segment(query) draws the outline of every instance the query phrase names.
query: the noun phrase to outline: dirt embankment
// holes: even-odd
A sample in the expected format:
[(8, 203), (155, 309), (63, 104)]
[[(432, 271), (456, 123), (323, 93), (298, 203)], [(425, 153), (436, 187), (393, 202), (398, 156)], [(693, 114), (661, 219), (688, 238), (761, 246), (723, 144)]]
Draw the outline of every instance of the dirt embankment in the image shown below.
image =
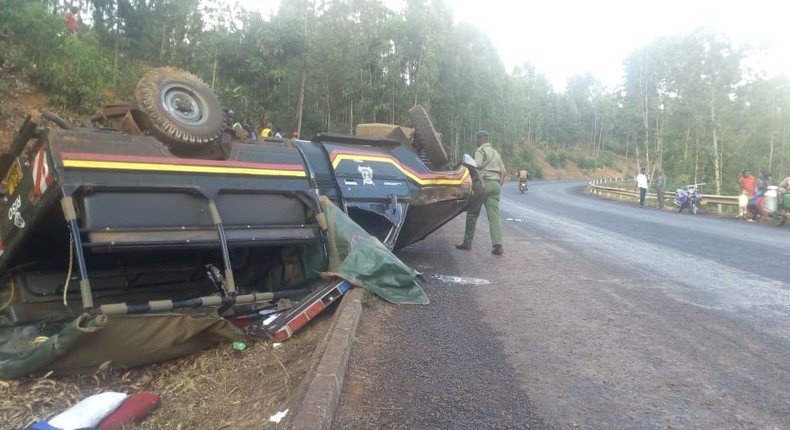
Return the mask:
[(636, 171), (636, 164), (635, 160), (619, 156), (615, 156), (615, 162), (613, 167), (601, 167), (594, 169), (582, 169), (573, 161), (567, 159), (562, 167), (554, 167), (547, 161), (549, 157), (545, 151), (541, 149), (537, 149), (535, 153), (538, 165), (542, 171), (544, 180), (583, 179), (607, 179), (628, 176), (633, 176)]
[(48, 109), (47, 104), (48, 101), (46, 96), (32, 87), (22, 80), (12, 75), (4, 74), (0, 73), (0, 82), (4, 83), (0, 88), (0, 149), (4, 151), (9, 146), (11, 142), (25, 118), (28, 112), (36, 110)]

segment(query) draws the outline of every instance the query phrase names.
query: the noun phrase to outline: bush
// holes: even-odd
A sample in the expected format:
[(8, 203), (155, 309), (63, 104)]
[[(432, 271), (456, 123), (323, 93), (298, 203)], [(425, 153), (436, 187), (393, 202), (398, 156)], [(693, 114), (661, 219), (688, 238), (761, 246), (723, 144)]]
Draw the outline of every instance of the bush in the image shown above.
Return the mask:
[(542, 179), (544, 176), (542, 169), (537, 165), (531, 165), (529, 172), (529, 175), (530, 179)]
[(33, 83), (50, 94), (50, 101), (55, 105), (82, 113), (92, 112), (100, 101), (100, 95), (112, 74), (112, 67), (94, 34), (88, 31), (83, 31), (74, 36), (67, 31), (63, 17), (53, 14), (43, 2), (35, 1), (11, 0), (0, 18), (0, 36), (4, 35), (20, 49), (21, 55), (17, 58), (12, 58), (15, 64), (9, 65), (19, 71)]
[(47, 69), (47, 64), (57, 61), (62, 61), (63, 57), (59, 51), (66, 32), (64, 20), (52, 14), (42, 1), (10, 0), (3, 8), (3, 12), (0, 16), (0, 34), (6, 35), (7, 39), (20, 49), (19, 55), (6, 60), (15, 63), (8, 65), (25, 74), (32, 81), (43, 80), (46, 75), (42, 75), (42, 71)]
[(565, 166), (567, 159), (566, 153), (552, 152), (547, 156), (547, 161), (552, 167), (557, 168), (561, 168)]
[(611, 167), (613, 166), (615, 161), (614, 156), (611, 152), (606, 151), (601, 153), (597, 159), (597, 163), (599, 167)]
[(134, 90), (139, 80), (151, 69), (151, 65), (145, 63), (140, 61), (132, 61), (120, 66), (121, 70), (118, 74), (119, 78), (115, 86), (116, 96), (120, 101), (130, 101), (134, 100)]
[(112, 75), (112, 67), (103, 52), (95, 36), (91, 33), (84, 33), (77, 37), (69, 36), (63, 45), (62, 51), (64, 56), (64, 62), (57, 64), (48, 62), (48, 70), (53, 73), (48, 77), (50, 81), (51, 100), (53, 104), (82, 113), (88, 113), (94, 111), (101, 102), (101, 92), (109, 85), (109, 79)]
[(597, 168), (597, 162), (595, 158), (589, 157), (582, 157), (577, 161), (577, 165), (582, 169), (589, 170), (593, 170)]

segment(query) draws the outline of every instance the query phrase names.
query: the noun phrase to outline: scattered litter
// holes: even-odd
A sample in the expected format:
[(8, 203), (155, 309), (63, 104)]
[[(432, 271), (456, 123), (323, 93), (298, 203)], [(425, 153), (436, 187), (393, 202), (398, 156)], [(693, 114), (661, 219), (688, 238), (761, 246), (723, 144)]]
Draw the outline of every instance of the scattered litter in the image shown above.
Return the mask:
[(434, 278), (447, 283), (465, 284), (470, 285), (485, 285), (490, 284), (490, 281), (483, 279), (467, 277), (456, 276), (444, 275), (432, 275)]
[(281, 346), (283, 344), (279, 342), (274, 342), (272, 345), (273, 348), (277, 348)]
[(258, 315), (264, 316), (268, 315), (275, 314), (282, 312), (282, 309), (278, 309), (277, 307), (270, 307), (268, 308), (262, 309), (258, 311)]
[(286, 411), (281, 411), (270, 417), (269, 420), (271, 422), (278, 423), (288, 414), (289, 410), (289, 409), (284, 410)]
[(273, 314), (264, 320), (262, 323), (265, 326), (269, 325), (272, 322), (280, 315), (278, 314)]
[(87, 397), (65, 411), (57, 415), (48, 421), (48, 425), (55, 428), (66, 429), (92, 428), (99, 424), (102, 420), (116, 410), (128, 396), (124, 393), (112, 392), (106, 392)]
[(160, 395), (156, 393), (144, 391), (128, 396), (116, 410), (102, 420), (96, 428), (96, 430), (117, 430), (131, 423), (141, 422), (149, 415), (152, 410), (158, 406), (161, 400)]
[(232, 343), (232, 345), (233, 349), (239, 351), (244, 351), (247, 347), (247, 346), (244, 342), (236, 341)]

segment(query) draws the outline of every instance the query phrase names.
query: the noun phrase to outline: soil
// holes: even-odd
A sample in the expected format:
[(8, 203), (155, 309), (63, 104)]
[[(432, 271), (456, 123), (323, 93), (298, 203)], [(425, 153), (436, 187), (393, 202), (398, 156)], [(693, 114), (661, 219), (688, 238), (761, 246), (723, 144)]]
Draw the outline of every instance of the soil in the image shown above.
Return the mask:
[(4, 150), (9, 147), (11, 142), (16, 134), (29, 111), (46, 108), (47, 103), (47, 99), (45, 95), (35, 91), (27, 85), (13, 77), (7, 78), (0, 76), (0, 80), (8, 78), (8, 82), (12, 82), (5, 91), (0, 91), (0, 149)]
[(601, 179), (620, 178), (626, 176), (633, 176), (633, 172), (637, 171), (635, 160), (626, 159), (619, 156), (615, 167), (604, 167), (588, 170), (579, 168), (574, 162), (568, 161), (560, 168), (555, 168), (546, 161), (547, 156), (544, 150), (540, 149), (536, 149), (535, 154), (537, 158), (537, 162), (541, 169), (543, 174), (543, 179), (548, 180), (577, 179)]

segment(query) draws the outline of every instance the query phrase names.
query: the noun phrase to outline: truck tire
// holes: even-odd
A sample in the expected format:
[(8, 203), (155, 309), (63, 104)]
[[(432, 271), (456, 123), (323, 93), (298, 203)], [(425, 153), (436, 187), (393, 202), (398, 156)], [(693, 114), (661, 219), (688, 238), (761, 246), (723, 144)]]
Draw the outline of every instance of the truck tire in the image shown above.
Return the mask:
[(413, 145), (417, 151), (426, 155), (431, 164), (432, 168), (438, 170), (446, 167), (449, 163), (448, 157), (442, 145), (439, 135), (435, 130), (427, 113), (421, 105), (416, 105), (409, 110), (414, 129)]
[(135, 92), (138, 109), (147, 115), (147, 124), (142, 124), (146, 131), (156, 137), (164, 143), (182, 149), (197, 149), (215, 142), (223, 128), (223, 112), (218, 98), (206, 84), (193, 74), (175, 68), (164, 67), (151, 70), (138, 82)]

